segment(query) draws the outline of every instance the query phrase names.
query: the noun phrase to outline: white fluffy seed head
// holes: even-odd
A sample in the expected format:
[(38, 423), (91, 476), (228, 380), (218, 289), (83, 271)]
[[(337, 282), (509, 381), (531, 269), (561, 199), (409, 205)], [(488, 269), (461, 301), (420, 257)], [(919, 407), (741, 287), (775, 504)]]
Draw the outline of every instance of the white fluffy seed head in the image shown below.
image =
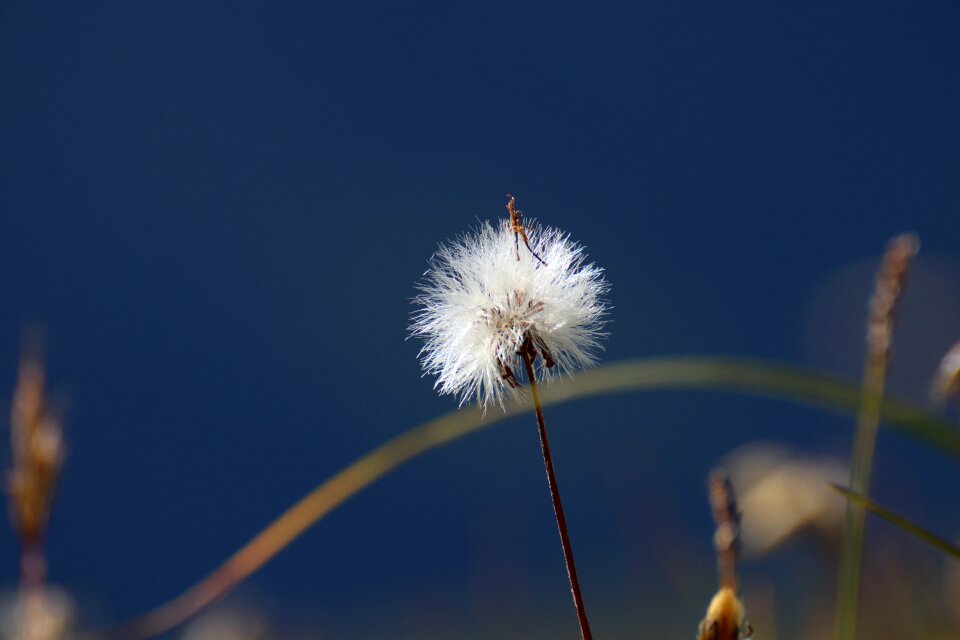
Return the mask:
[[(441, 394), (458, 394), (461, 404), (475, 398), (484, 406), (492, 402), (502, 404), (504, 394), (516, 393), (514, 382), (522, 378), (523, 367), (518, 352), (528, 336), (538, 351), (537, 372), (542, 378), (592, 364), (600, 347), (607, 306), (603, 298), (609, 288), (600, 268), (585, 262), (584, 250), (561, 231), (526, 221), (525, 228), (532, 253), (520, 239), (518, 252), (516, 234), (505, 219), (495, 226), (485, 223), (477, 230), (440, 247), (431, 259), (415, 303), (411, 334), (424, 340), (420, 355), (424, 372), (438, 376), (435, 386)], [(548, 368), (547, 357), (556, 363)]]

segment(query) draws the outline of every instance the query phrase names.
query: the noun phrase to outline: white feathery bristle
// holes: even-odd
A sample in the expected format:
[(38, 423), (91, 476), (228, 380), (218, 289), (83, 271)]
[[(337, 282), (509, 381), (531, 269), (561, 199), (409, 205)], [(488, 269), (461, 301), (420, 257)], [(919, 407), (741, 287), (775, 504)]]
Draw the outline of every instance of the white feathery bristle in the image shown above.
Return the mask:
[[(600, 267), (586, 263), (583, 248), (558, 229), (538, 226), (527, 219), (524, 227), (530, 243), (530, 250), (516, 236), (508, 220), (503, 220), (495, 227), (486, 222), (476, 231), (440, 247), (432, 258), (415, 302), (419, 308), (414, 314), (410, 334), (425, 340), (420, 355), (425, 374), (437, 375), (435, 387), (442, 394), (458, 394), (461, 405), (475, 398), (484, 406), (494, 401), (502, 406), (504, 394), (516, 393), (505, 373), (522, 380), (523, 365), (518, 353), (527, 335), (539, 340), (537, 364), (539, 377), (592, 365), (600, 346), (607, 307), (603, 298), (609, 288)], [(557, 366), (545, 367), (544, 348), (549, 352)]]

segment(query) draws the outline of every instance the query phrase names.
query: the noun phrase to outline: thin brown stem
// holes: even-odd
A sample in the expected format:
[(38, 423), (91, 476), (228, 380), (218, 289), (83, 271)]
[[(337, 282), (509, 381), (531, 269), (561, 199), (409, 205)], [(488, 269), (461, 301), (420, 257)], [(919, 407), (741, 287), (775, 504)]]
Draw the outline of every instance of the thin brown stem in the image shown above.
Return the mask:
[(740, 546), (740, 524), (741, 516), (737, 504), (731, 481), (726, 472), (720, 469), (714, 469), (708, 479), (708, 494), (716, 526), (714, 541), (718, 563), (718, 580), (720, 588), (727, 588), (736, 593), (738, 589), (737, 574), (737, 563)]
[(18, 640), (41, 640), (47, 637), (43, 631), (45, 615), (45, 595), (46, 563), (42, 542), (38, 539), (22, 541), (20, 558), (21, 566), (21, 574), (19, 594), (20, 614), (19, 628), (16, 636)]
[(575, 565), (571, 543), (553, 465), (551, 452), (544, 419), (541, 402), (533, 365), (535, 354), (532, 348), (524, 348), (521, 355), (525, 365), (536, 414), (540, 443), (551, 497), (561, 541), (568, 578), (580, 628), (582, 640), (592, 640), (592, 635), (587, 618)]

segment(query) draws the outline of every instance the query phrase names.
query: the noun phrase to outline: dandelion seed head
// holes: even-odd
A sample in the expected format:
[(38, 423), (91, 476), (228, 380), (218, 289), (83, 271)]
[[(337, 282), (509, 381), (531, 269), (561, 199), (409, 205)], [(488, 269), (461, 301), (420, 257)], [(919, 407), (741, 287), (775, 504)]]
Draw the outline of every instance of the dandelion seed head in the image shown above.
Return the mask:
[(558, 229), (538, 226), (528, 219), (525, 225), (530, 244), (530, 251), (518, 239), (507, 220), (494, 226), (486, 222), (476, 230), (440, 247), (431, 259), (415, 303), (411, 334), (424, 340), (420, 356), (424, 371), (437, 377), (435, 387), (440, 393), (458, 395), (462, 404), (475, 398), (484, 406), (492, 402), (502, 404), (504, 396), (516, 393), (516, 382), (522, 375), (518, 352), (528, 337), (538, 353), (537, 376), (545, 377), (591, 365), (599, 351), (607, 307), (604, 297), (609, 288), (601, 268), (586, 262), (583, 248)]

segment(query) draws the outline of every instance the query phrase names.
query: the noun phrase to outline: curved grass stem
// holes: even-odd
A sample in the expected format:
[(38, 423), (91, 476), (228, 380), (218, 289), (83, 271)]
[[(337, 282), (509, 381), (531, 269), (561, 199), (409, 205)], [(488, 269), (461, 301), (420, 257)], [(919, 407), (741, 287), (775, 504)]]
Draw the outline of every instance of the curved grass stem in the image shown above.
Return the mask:
[[(105, 633), (111, 637), (135, 639), (156, 636), (185, 622), (237, 586), (335, 508), (415, 457), (521, 412), (525, 408), (517, 403), (508, 403), (503, 413), (487, 413), (475, 407), (449, 413), (405, 432), (374, 449), (316, 487), (227, 560), (223, 564), (179, 596), (145, 614)], [(782, 364), (754, 360), (687, 357), (676, 357), (623, 362), (579, 373), (575, 378), (542, 387), (542, 407), (591, 396), (657, 390), (714, 390), (785, 399), (794, 402), (852, 414), (857, 408), (860, 395), (858, 387), (839, 378)], [(906, 403), (883, 399), (880, 405), (882, 419), (893, 428), (955, 458), (960, 458), (960, 433), (952, 425), (931, 414)]]

